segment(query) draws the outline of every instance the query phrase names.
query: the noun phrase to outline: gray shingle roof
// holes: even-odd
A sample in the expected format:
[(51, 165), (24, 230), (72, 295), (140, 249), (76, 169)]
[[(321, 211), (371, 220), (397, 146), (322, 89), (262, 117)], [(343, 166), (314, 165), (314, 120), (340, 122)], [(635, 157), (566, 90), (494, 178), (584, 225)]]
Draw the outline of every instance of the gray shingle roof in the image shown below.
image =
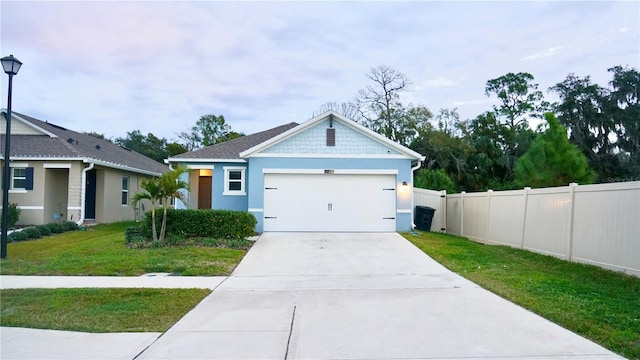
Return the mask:
[[(104, 166), (123, 167), (150, 173), (161, 173), (168, 170), (167, 166), (136, 152), (123, 148), (108, 141), (74, 131), (40, 120), (14, 112), (14, 114), (38, 127), (56, 135), (58, 137), (51, 137), (47, 135), (11, 135), (11, 158), (27, 158), (56, 160), (57, 159), (90, 159), (98, 161)], [(1, 134), (0, 141), (4, 144), (5, 135)], [(4, 145), (0, 151), (4, 157)], [(19, 121), (13, 116), (12, 121)], [(2, 117), (7, 116), (3, 112)]]
[(190, 152), (180, 154), (170, 158), (170, 160), (205, 159), (222, 159), (233, 160), (240, 159), (239, 154), (244, 151), (253, 147), (286, 131), (297, 126), (297, 123), (291, 121), (291, 123), (279, 126), (271, 129), (237, 138)]

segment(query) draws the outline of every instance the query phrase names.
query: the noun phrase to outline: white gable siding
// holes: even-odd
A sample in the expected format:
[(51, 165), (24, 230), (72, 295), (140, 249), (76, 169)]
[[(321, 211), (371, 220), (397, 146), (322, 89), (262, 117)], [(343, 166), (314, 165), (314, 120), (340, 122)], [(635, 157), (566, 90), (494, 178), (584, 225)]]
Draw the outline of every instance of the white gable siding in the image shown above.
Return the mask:
[(386, 154), (397, 155), (398, 152), (371, 138), (337, 121), (332, 122), (335, 129), (335, 146), (327, 146), (326, 141), (326, 129), (329, 128), (329, 119), (322, 121), (306, 130), (267, 148), (261, 153), (284, 154)]
[[(43, 135), (43, 133), (32, 127), (27, 125), (21, 121), (16, 121), (15, 117), (12, 115), (11, 130), (11, 135)], [(1, 115), (0, 120), (0, 133), (4, 134), (6, 131), (6, 124), (5, 117)]]

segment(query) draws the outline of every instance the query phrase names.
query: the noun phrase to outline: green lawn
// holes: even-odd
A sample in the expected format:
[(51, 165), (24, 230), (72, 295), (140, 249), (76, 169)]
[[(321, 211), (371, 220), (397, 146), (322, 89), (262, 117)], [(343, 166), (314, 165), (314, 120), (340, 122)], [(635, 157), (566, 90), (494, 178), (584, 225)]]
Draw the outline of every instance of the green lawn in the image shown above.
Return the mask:
[(9, 289), (0, 291), (1, 302), (0, 325), (5, 326), (104, 333), (105, 332), (164, 332), (169, 328), (212, 291), (207, 289)]
[(95, 225), (84, 230), (68, 232), (36, 240), (7, 244), (7, 259), (2, 259), (0, 265), (0, 275), (60, 275), (133, 276), (156, 272), (166, 272), (187, 275), (209, 276), (230, 274), (247, 252), (243, 250), (225, 249), (209, 247), (180, 247), (133, 249), (125, 247), (124, 230), (133, 223), (124, 222), (120, 223)]
[(402, 235), (427, 254), (451, 270), (489, 290), (605, 347), (630, 359), (640, 359), (640, 278), (604, 270), (594, 266), (572, 263), (551, 257), (503, 246), (483, 245), (464, 238), (434, 233), (418, 232), (418, 236), (407, 233)]

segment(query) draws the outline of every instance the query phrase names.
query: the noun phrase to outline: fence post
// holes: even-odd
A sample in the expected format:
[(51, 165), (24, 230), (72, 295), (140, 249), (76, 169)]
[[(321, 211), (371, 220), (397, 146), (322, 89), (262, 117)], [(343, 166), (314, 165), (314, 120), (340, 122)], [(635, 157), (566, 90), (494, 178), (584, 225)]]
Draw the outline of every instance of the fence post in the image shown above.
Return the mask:
[(521, 240), (520, 249), (524, 249), (525, 235), (525, 234), (527, 219), (528, 198), (531, 187), (525, 187), (523, 191), (524, 200), (523, 223), (522, 229)]
[(491, 207), (491, 199), (493, 191), (493, 190), (489, 189), (488, 191), (487, 189), (487, 204), (486, 217), (487, 215), (485, 226), (484, 244), (489, 244), (490, 225)]
[(461, 211), (460, 220), (460, 236), (464, 237), (465, 236), (464, 231), (464, 195), (467, 193), (464, 191), (462, 191), (460, 195), (461, 195), (460, 199), (460, 207)]
[(572, 261), (573, 239), (574, 218), (575, 200), (575, 190), (578, 185), (577, 183), (569, 183), (569, 201), (570, 203), (568, 211), (569, 212), (568, 217), (568, 229), (567, 234), (568, 232), (567, 245), (568, 249), (567, 250), (567, 261)]
[(441, 202), (441, 207), (440, 205), (441, 213), (441, 226), (440, 231), (444, 233), (446, 233), (447, 223), (447, 200), (446, 196), (447, 194), (446, 190), (441, 190), (440, 194)]

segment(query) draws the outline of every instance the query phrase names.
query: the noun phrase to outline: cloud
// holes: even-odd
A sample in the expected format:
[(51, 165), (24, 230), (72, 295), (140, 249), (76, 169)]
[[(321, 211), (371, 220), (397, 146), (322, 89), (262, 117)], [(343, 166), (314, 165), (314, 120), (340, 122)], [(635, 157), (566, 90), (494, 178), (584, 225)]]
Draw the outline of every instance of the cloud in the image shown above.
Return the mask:
[(524, 57), (519, 60), (524, 61), (526, 61), (539, 59), (544, 58), (551, 57), (558, 54), (561, 50), (570, 49), (573, 47), (570, 45), (561, 45), (559, 46), (550, 47), (541, 51)]

